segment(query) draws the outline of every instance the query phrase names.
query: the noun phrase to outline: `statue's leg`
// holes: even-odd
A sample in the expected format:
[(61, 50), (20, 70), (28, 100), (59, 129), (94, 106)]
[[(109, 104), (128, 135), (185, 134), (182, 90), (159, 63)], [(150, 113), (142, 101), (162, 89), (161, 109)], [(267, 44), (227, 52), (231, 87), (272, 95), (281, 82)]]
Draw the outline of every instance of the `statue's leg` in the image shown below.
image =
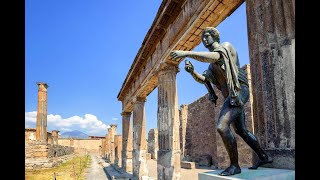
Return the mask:
[(225, 102), (221, 110), (217, 125), (217, 130), (219, 133), (223, 141), (225, 147), (228, 153), (230, 160), (230, 166), (220, 173), (219, 175), (227, 176), (240, 173), (242, 172), (238, 163), (238, 156), (237, 145), (236, 140), (230, 128), (230, 126), (231, 122), (235, 120), (239, 113), (239, 107), (232, 107), (230, 106), (229, 97)]
[(256, 169), (260, 166), (267, 163), (271, 163), (272, 161), (273, 160), (269, 157), (267, 155), (262, 149), (255, 135), (251, 132), (246, 129), (245, 122), (245, 113), (242, 107), (241, 113), (232, 124), (234, 128), (236, 133), (241, 136), (244, 141), (253, 149), (258, 156), (259, 158), (258, 162), (257, 162), (251, 167), (248, 168), (251, 169)]

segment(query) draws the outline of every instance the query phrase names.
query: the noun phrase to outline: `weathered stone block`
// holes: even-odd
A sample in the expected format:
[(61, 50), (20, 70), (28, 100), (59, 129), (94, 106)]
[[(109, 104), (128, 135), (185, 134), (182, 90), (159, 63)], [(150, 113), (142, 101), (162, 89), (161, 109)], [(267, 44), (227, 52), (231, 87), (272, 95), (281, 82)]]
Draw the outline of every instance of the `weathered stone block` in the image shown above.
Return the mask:
[(195, 167), (195, 162), (181, 161), (181, 168), (190, 169), (194, 169)]

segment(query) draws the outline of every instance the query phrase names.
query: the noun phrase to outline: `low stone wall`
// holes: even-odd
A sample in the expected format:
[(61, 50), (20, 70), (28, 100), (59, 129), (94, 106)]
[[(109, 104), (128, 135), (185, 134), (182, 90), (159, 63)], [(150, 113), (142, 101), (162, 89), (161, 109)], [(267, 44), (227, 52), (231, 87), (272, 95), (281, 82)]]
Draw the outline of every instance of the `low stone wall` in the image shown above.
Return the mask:
[(35, 142), (31, 143), (26, 143), (25, 146), (25, 165), (26, 169), (34, 169), (51, 168), (58, 165), (74, 156), (74, 148), (72, 147), (57, 145), (48, 144), (46, 143)]
[(49, 158), (45, 159), (31, 158), (26, 158), (25, 161), (25, 169), (28, 170), (32, 170), (43, 169), (52, 168), (61, 164), (75, 157), (75, 154), (68, 154), (70, 155), (59, 156), (61, 157)]

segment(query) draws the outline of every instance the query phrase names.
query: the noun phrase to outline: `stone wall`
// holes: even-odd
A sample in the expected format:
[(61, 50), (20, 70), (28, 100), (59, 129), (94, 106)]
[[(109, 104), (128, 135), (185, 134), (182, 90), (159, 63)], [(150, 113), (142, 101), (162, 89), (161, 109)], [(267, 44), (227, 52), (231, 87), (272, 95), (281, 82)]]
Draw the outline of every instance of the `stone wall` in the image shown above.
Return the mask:
[(93, 153), (98, 155), (99, 153), (100, 146), (102, 146), (102, 139), (73, 139), (65, 138), (67, 139), (61, 138), (60, 139), (59, 137), (58, 142), (59, 145), (73, 147), (76, 154), (77, 153), (82, 154), (89, 153)]
[(34, 169), (51, 168), (56, 166), (72, 157), (74, 153), (74, 148), (72, 147), (58, 145), (54, 145), (46, 143), (36, 142), (32, 142), (34, 143), (26, 143), (25, 146), (25, 165), (26, 169)]
[[(216, 122), (219, 116), (221, 107), (223, 106), (224, 99), (220, 91), (216, 89), (215, 90), (218, 97), (216, 108), (213, 102), (208, 101), (208, 94), (205, 95), (189, 105), (182, 105), (180, 109), (180, 136), (181, 152), (183, 152), (183, 160), (192, 161), (202, 163), (203, 159), (210, 157), (213, 165), (219, 168), (226, 168), (229, 164), (229, 159), (221, 138), (216, 129)], [(252, 166), (253, 152), (250, 148), (241, 138), (241, 137), (234, 133), (237, 141), (239, 156), (239, 163), (241, 167)], [(253, 131), (252, 125), (253, 120), (252, 113), (252, 95), (250, 95), (249, 101), (245, 104), (246, 122), (246, 126), (249, 131)], [(241, 67), (246, 70), (248, 74), (249, 84), (250, 84), (250, 66), (248, 65)], [(248, 88), (251, 89), (251, 86)]]

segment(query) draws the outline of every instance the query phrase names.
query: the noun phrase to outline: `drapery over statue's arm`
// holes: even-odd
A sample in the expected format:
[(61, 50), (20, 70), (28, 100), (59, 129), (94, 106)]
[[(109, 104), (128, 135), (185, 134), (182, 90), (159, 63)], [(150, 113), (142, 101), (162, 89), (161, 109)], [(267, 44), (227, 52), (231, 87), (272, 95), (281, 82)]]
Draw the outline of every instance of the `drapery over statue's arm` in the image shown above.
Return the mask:
[(199, 52), (187, 51), (175, 50), (170, 53), (170, 54), (174, 59), (188, 57), (192, 58), (201, 62), (214, 63), (220, 59), (220, 54), (217, 52)]

